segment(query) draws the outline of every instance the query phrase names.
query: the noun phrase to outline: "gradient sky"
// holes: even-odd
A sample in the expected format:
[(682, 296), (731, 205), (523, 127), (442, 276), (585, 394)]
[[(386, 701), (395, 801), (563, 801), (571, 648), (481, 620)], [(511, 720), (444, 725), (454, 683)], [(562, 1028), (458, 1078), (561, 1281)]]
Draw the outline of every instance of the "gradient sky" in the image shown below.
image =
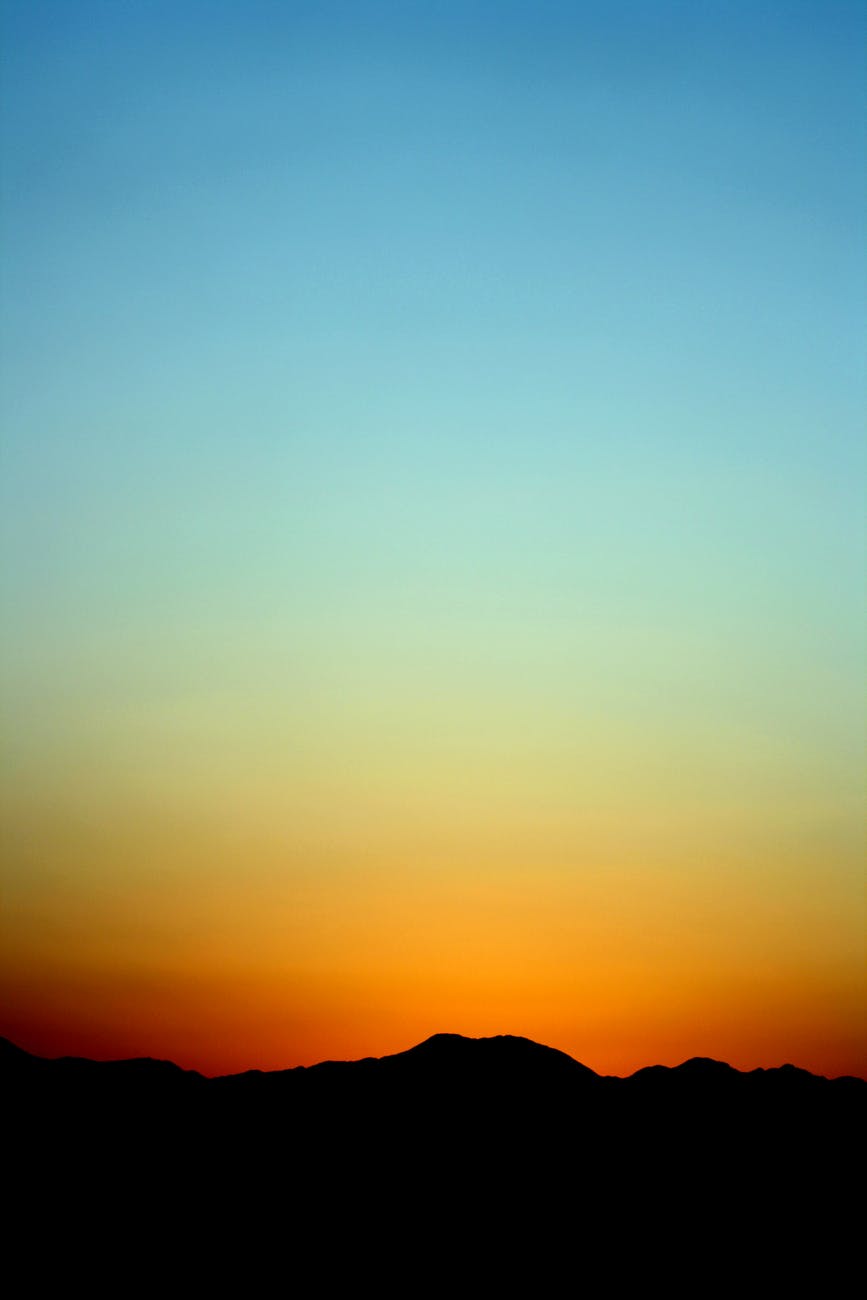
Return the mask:
[(865, 9), (861, 3), (322, 3), (50, 3), (4, 0), (0, 8), (0, 571), (2, 747), (1, 1033), (44, 1054), (159, 1055), (211, 1072), (398, 1051), (436, 1031), (527, 1034), (609, 1073), (703, 1053), (746, 1067), (793, 1062), (824, 1073), (866, 1073), (864, 834)]

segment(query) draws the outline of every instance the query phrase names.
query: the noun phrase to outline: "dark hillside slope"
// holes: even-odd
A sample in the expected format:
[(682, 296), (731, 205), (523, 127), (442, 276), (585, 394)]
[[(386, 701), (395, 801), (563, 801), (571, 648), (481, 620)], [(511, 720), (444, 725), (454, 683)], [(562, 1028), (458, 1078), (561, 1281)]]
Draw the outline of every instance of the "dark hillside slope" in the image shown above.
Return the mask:
[(720, 1062), (695, 1059), (673, 1069), (652, 1066), (626, 1079), (600, 1077), (561, 1052), (510, 1035), (476, 1041), (442, 1033), (396, 1056), (210, 1079), (162, 1061), (91, 1062), (72, 1058), (46, 1061), (0, 1041), (0, 1074), (7, 1131), (7, 1177), (18, 1191), (18, 1207), (39, 1206), (39, 1215), (82, 1236), (110, 1224), (117, 1241), (146, 1237), (157, 1250), (165, 1240), (246, 1242), (271, 1252), (281, 1240), (303, 1253), (324, 1233), (336, 1242), (352, 1237), (358, 1250), (387, 1252), (408, 1241), (437, 1259), (461, 1241), (475, 1252), (499, 1251), (493, 1274), (508, 1276), (505, 1247), (551, 1259), (572, 1248), (606, 1257), (619, 1268), (638, 1248), (667, 1257), (701, 1250), (721, 1260), (748, 1248), (769, 1261), (795, 1249), (823, 1253), (825, 1276), (843, 1258), (857, 1240), (867, 1083), (853, 1079), (827, 1080), (790, 1067), (742, 1073)]

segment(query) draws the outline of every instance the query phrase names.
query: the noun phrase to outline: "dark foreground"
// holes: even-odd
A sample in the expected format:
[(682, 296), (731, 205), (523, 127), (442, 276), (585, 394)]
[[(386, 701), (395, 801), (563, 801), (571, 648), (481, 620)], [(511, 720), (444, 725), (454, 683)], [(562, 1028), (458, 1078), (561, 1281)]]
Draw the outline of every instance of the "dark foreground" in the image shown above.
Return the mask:
[(398, 1056), (212, 1079), (161, 1061), (42, 1060), (0, 1039), (7, 1184), (13, 1208), (6, 1227), (30, 1280), (60, 1278), (121, 1295), (160, 1276), (164, 1288), (331, 1291), (351, 1286), (393, 1294), (490, 1294), (495, 1290), (615, 1292), (640, 1280), (679, 1294), (713, 1294), (721, 1284), (748, 1293), (798, 1283), (832, 1293), (861, 1275), (866, 1082), (855, 1079), (826, 1080), (789, 1066), (743, 1074), (717, 1061), (692, 1060), (674, 1069), (653, 1066), (626, 1079), (603, 1078), (561, 1053), (520, 1038), (469, 1039), (439, 1035)]

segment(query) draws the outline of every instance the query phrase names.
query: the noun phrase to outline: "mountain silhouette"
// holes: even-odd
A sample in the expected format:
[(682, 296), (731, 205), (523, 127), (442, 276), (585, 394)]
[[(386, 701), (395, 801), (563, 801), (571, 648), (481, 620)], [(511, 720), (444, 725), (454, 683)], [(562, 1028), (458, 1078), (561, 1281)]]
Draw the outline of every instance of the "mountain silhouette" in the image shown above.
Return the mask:
[(675, 1067), (651, 1065), (627, 1077), (601, 1076), (562, 1051), (511, 1034), (477, 1039), (441, 1032), (404, 1051), (380, 1058), (368, 1057), (353, 1061), (327, 1061), (275, 1071), (254, 1070), (211, 1078), (162, 1059), (140, 1058), (100, 1061), (77, 1057), (41, 1058), (0, 1037), (0, 1075), (5, 1091), (23, 1105), (38, 1095), (59, 1101), (74, 1094), (79, 1105), (92, 1096), (101, 1098), (141, 1093), (143, 1100), (171, 1099), (224, 1100), (227, 1095), (262, 1098), (277, 1094), (285, 1101), (297, 1095), (307, 1100), (339, 1090), (372, 1096), (377, 1090), (390, 1097), (399, 1089), (429, 1092), (444, 1104), (484, 1090), (489, 1099), (543, 1093), (549, 1098), (578, 1099), (591, 1090), (595, 1101), (605, 1104), (646, 1095), (682, 1101), (685, 1093), (755, 1099), (773, 1092), (776, 1101), (795, 1088), (828, 1095), (867, 1098), (867, 1081), (851, 1077), (828, 1079), (790, 1065), (742, 1072), (723, 1062), (696, 1056)]
[[(859, 1237), (855, 1176), (862, 1164), (867, 1083), (857, 1078), (827, 1079), (790, 1066), (741, 1072), (722, 1062), (697, 1057), (672, 1068), (654, 1065), (625, 1078), (601, 1076), (562, 1052), (513, 1035), (475, 1039), (439, 1034), (395, 1055), (212, 1078), (150, 1058), (101, 1062), (74, 1057), (44, 1060), (0, 1039), (0, 1079), (6, 1120), (5, 1171), (27, 1225), (45, 1220), (80, 1244), (98, 1235), (120, 1267), (142, 1260), (181, 1250), (194, 1274), (224, 1282), (219, 1262), (230, 1243), (244, 1252), (245, 1270), (260, 1255), (282, 1269), (300, 1260), (331, 1277), (372, 1269), (379, 1282), (402, 1260), (391, 1294), (413, 1294), (437, 1273), (448, 1290), (510, 1288), (519, 1274), (533, 1294), (556, 1287), (559, 1271), (594, 1258), (595, 1276), (622, 1276), (630, 1258), (638, 1269), (699, 1255), (716, 1276), (747, 1248), (779, 1273), (781, 1252), (804, 1251), (833, 1232), (837, 1261)], [(833, 1276), (833, 1262), (823, 1255), (824, 1278)]]

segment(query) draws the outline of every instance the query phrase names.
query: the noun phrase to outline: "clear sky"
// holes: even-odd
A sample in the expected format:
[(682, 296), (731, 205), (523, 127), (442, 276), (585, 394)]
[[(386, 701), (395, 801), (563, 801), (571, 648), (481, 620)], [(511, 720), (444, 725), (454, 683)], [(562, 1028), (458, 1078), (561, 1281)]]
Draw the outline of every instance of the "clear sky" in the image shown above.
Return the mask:
[(792, 1061), (825, 1073), (866, 1073), (864, 853), (865, 8), (859, 3), (545, 3), (224, 3), (3, 2), (0, 6), (0, 702), (2, 706), (0, 1031), (34, 1051), (164, 1055), (211, 1072), (398, 1051), (436, 1031), (527, 1034), (608, 1073), (704, 1053), (747, 1067)]

